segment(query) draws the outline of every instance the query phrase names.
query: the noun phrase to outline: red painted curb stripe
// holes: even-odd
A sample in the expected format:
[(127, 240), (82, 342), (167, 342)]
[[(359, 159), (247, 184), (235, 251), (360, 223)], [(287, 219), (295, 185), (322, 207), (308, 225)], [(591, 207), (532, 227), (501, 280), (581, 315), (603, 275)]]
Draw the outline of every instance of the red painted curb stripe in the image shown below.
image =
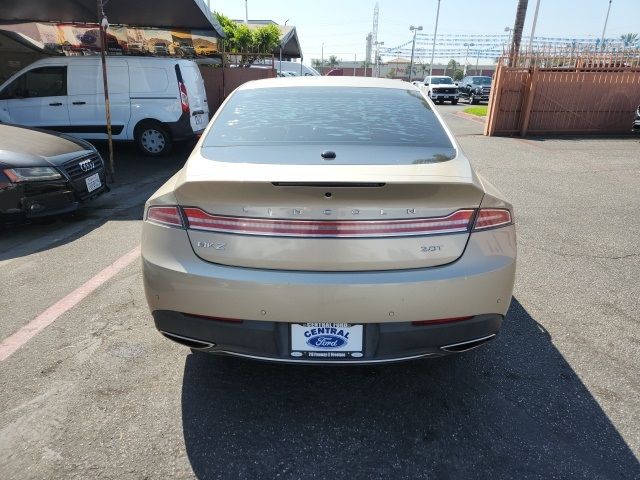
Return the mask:
[(58, 318), (75, 306), (100, 286), (120, 272), (140, 256), (140, 246), (137, 247), (118, 259), (113, 263), (101, 271), (82, 285), (48, 308), (16, 332), (0, 342), (0, 362), (5, 360)]

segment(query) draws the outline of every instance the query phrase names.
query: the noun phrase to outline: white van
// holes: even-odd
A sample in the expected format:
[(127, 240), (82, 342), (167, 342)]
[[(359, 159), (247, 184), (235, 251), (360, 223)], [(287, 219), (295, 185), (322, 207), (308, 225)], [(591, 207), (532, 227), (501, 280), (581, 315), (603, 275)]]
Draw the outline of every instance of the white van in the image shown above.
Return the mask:
[[(145, 154), (156, 156), (164, 154), (171, 148), (172, 142), (191, 138), (203, 131), (210, 119), (203, 79), (196, 64), (192, 61), (168, 58), (124, 57), (107, 57), (107, 66), (113, 140), (135, 141)], [(18, 72), (0, 86), (0, 122), (48, 129), (68, 133), (84, 139), (103, 140), (107, 138), (103, 81), (100, 57), (53, 57), (38, 61)]]

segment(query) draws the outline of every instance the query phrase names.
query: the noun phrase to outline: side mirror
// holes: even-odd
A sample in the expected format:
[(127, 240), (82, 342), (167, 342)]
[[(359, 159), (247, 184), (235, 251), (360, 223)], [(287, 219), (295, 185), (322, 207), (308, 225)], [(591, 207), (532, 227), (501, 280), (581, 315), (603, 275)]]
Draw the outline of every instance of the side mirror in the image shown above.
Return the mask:
[(424, 82), (426, 83), (423, 85), (428, 86), (429, 86), (429, 83)]

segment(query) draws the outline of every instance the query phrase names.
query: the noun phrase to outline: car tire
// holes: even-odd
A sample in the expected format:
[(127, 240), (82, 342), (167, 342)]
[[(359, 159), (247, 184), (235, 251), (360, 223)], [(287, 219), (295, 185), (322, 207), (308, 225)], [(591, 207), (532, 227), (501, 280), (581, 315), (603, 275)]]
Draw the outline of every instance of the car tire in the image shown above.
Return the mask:
[(468, 99), (470, 105), (473, 105), (477, 103), (476, 98), (475, 100), (475, 95), (472, 93), (470, 93)]
[(456, 99), (454, 100), (452, 100), (451, 103), (452, 105), (456, 105), (458, 104), (458, 100)]
[(164, 155), (170, 151), (172, 147), (172, 140), (167, 130), (160, 122), (154, 121), (143, 121), (136, 127), (134, 137), (139, 148), (145, 155), (152, 156), (160, 156)]

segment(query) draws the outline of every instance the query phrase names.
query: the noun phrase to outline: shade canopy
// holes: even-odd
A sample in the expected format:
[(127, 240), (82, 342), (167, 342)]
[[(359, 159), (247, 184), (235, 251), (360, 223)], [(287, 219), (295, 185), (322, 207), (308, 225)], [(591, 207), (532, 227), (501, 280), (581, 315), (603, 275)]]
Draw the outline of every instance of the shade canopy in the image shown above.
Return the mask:
[[(215, 31), (220, 37), (224, 37), (224, 32), (221, 26), (209, 10), (204, 0), (103, 0), (105, 13), (110, 24), (166, 28), (177, 28), (211, 30)], [(27, 22), (80, 23), (99, 23), (97, 0), (0, 0), (0, 23), (6, 24)]]

